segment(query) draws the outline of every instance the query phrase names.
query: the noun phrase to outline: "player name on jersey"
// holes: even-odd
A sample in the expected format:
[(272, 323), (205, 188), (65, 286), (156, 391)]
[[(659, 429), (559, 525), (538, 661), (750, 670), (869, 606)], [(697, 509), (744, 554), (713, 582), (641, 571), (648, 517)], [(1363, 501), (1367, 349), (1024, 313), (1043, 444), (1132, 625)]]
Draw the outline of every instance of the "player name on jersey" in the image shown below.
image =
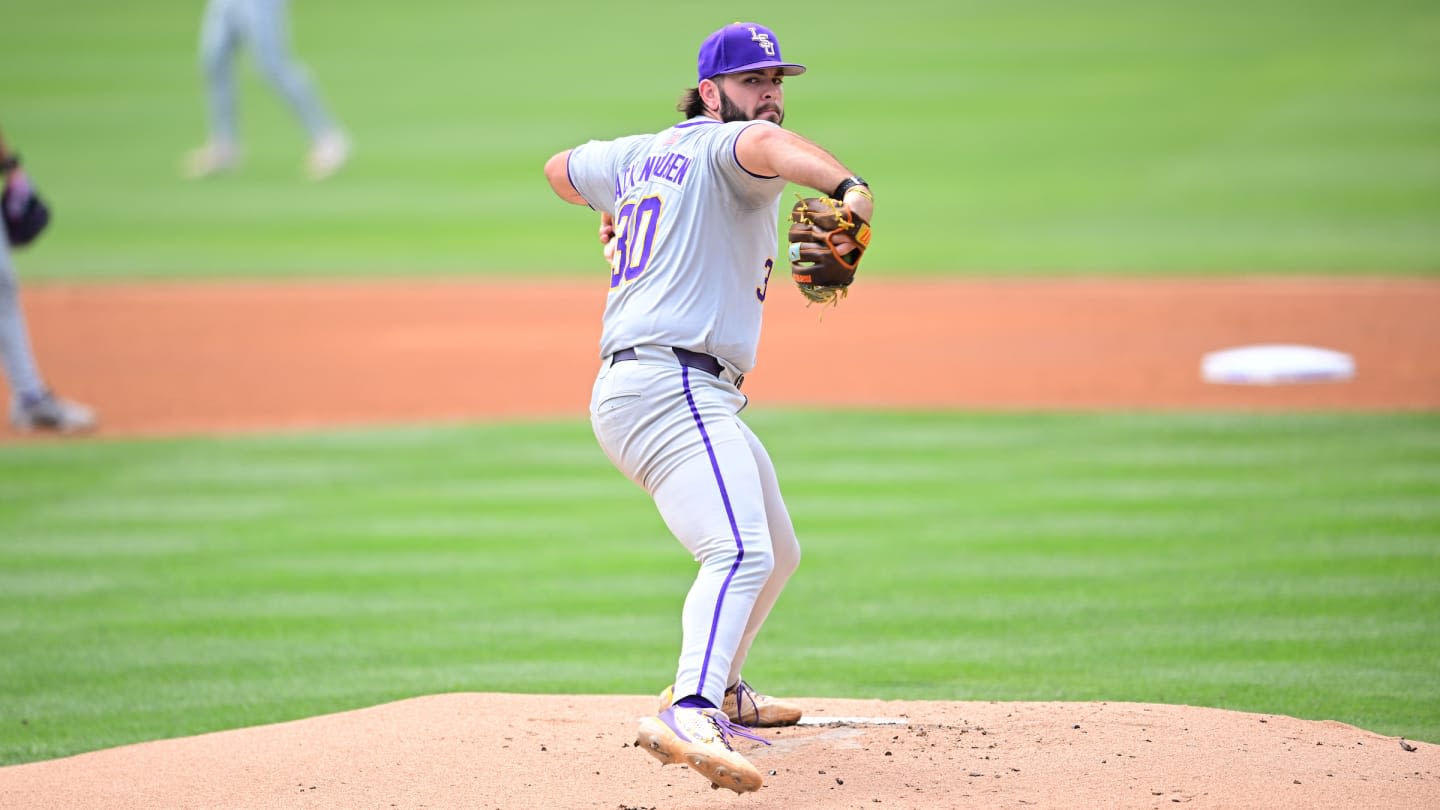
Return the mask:
[(615, 198), (619, 201), (633, 186), (652, 180), (661, 180), (678, 187), (683, 183), (692, 162), (692, 158), (677, 152), (667, 152), (657, 155), (647, 156), (644, 160), (633, 163), (616, 177)]

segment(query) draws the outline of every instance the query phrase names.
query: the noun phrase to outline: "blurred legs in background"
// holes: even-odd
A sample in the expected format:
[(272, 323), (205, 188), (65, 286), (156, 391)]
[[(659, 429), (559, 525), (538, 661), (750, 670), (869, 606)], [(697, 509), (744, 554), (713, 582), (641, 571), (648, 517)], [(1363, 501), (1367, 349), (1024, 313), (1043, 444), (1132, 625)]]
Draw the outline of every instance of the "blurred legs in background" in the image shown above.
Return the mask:
[(306, 70), (293, 57), (290, 47), (287, 0), (208, 0), (200, 35), (200, 58), (209, 108), (210, 141), (187, 155), (184, 173), (194, 179), (238, 169), (241, 158), (237, 128), (237, 97), (234, 65), (240, 46), (247, 46), (264, 78), (289, 106), (307, 133), (310, 143), (304, 170), (309, 179), (322, 179), (339, 170), (349, 158), (350, 140), (328, 114)]
[(95, 413), (88, 407), (56, 397), (45, 384), (39, 374), (30, 343), (27, 326), (19, 298), (18, 279), (11, 263), (9, 247), (3, 228), (0, 228), (0, 363), (11, 391), (10, 424), (19, 431), (53, 430), (63, 433), (82, 432), (96, 427)]

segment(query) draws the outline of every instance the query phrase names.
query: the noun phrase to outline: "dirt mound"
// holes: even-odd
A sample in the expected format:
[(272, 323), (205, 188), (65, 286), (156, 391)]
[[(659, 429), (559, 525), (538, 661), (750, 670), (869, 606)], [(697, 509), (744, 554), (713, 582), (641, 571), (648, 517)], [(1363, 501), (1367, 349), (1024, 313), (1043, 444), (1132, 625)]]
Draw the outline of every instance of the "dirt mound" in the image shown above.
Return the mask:
[(804, 699), (808, 720), (832, 723), (762, 731), (771, 747), (741, 740), (740, 749), (768, 776), (760, 793), (743, 796), (712, 790), (705, 779), (678, 766), (662, 767), (634, 745), (635, 719), (654, 707), (654, 697), (463, 694), (430, 696), (293, 722), (135, 745), (0, 769), (0, 806), (21, 808), (414, 808), (712, 808), (723, 805), (792, 810), (851, 808), (1075, 807), (1080, 808), (1252, 807), (1275, 808), (1355, 807), (1434, 808), (1440, 795), (1440, 746), (1378, 735), (1345, 724), (1200, 708), (1128, 703), (1008, 703)]

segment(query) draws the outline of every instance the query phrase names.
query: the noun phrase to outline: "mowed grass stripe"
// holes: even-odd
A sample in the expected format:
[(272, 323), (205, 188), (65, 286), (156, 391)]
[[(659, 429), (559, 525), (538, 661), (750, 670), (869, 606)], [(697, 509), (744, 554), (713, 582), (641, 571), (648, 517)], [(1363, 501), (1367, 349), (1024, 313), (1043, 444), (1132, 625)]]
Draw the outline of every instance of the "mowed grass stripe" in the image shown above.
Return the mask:
[[(824, 580), (853, 565), (870, 573), (864, 593), (887, 595), (838, 613), (812, 611), (783, 645), (801, 655), (781, 662), (839, 688), (916, 697), (935, 696), (1035, 699), (1037, 691), (1059, 699), (1137, 699), (1276, 711), (1267, 696), (1281, 694), (1301, 716), (1336, 716), (1319, 707), (1345, 701), (1360, 725), (1384, 727), (1382, 705), (1404, 705), (1413, 722), (1433, 724), (1440, 708), (1409, 685), (1436, 687), (1436, 611), (1440, 606), (1440, 434), (1435, 416), (1361, 419), (1328, 416), (1147, 418), (1115, 416), (997, 417), (970, 422), (983, 439), (958, 429), (953, 444), (895, 441), (865, 497), (843, 508), (843, 492), (791, 496), (798, 521), (827, 521), (828, 557), (810, 560), (791, 591), (805, 610), (823, 600)], [(856, 640), (857, 654), (842, 644), (805, 645), (811, 635)], [(880, 563), (865, 557), (879, 535), (893, 551)], [(878, 453), (887, 437), (882, 427), (858, 440)], [(939, 454), (953, 461), (948, 482), (934, 475)], [(835, 487), (837, 477), (826, 472), (804, 486)], [(907, 533), (906, 518), (916, 514), (923, 524)], [(914, 488), (902, 470), (914, 458)], [(1375, 419), (1384, 423), (1383, 437), (1370, 432)]]
[[(819, 432), (814, 415), (760, 410), (747, 415), (774, 455), (807, 556), (756, 648), (746, 676), (783, 693), (879, 698), (1156, 701), (1340, 720), (1385, 733), (1440, 741), (1440, 416), (1429, 414), (1276, 415), (828, 413)], [(15, 445), (0, 453), (0, 758), (15, 763), (139, 740), (303, 717), (417, 695), (459, 690), (643, 693), (662, 686), (674, 662), (679, 608), (694, 568), (641, 491), (610, 468), (583, 422), (544, 422), (235, 438)]]

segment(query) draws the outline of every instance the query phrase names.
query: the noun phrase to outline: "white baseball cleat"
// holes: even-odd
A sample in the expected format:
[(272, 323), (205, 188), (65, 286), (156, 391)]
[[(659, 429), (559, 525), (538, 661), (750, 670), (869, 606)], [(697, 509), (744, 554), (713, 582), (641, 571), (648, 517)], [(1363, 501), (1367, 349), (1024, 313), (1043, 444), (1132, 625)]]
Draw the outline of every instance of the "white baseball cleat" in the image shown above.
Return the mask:
[(187, 154), (184, 161), (183, 172), (188, 179), (200, 179), (235, 170), (240, 165), (240, 156), (238, 148), (233, 144), (222, 141), (211, 141)]
[(65, 435), (93, 430), (98, 423), (94, 410), (84, 405), (59, 398), (47, 390), (42, 395), (32, 398), (18, 398), (13, 401), (10, 416), (11, 425), (16, 431), (27, 432), (38, 430), (51, 430)]
[(731, 722), (719, 709), (672, 706), (656, 715), (643, 718), (639, 724), (636, 746), (644, 749), (662, 763), (686, 765), (707, 778), (715, 788), (725, 787), (739, 793), (758, 791), (764, 783), (760, 771), (733, 748), (730, 741), (732, 736), (742, 736), (769, 745), (768, 741)]
[(313, 143), (306, 160), (306, 176), (312, 180), (322, 180), (332, 175), (345, 165), (349, 158), (351, 147), (348, 137), (342, 132), (335, 130), (320, 136)]

